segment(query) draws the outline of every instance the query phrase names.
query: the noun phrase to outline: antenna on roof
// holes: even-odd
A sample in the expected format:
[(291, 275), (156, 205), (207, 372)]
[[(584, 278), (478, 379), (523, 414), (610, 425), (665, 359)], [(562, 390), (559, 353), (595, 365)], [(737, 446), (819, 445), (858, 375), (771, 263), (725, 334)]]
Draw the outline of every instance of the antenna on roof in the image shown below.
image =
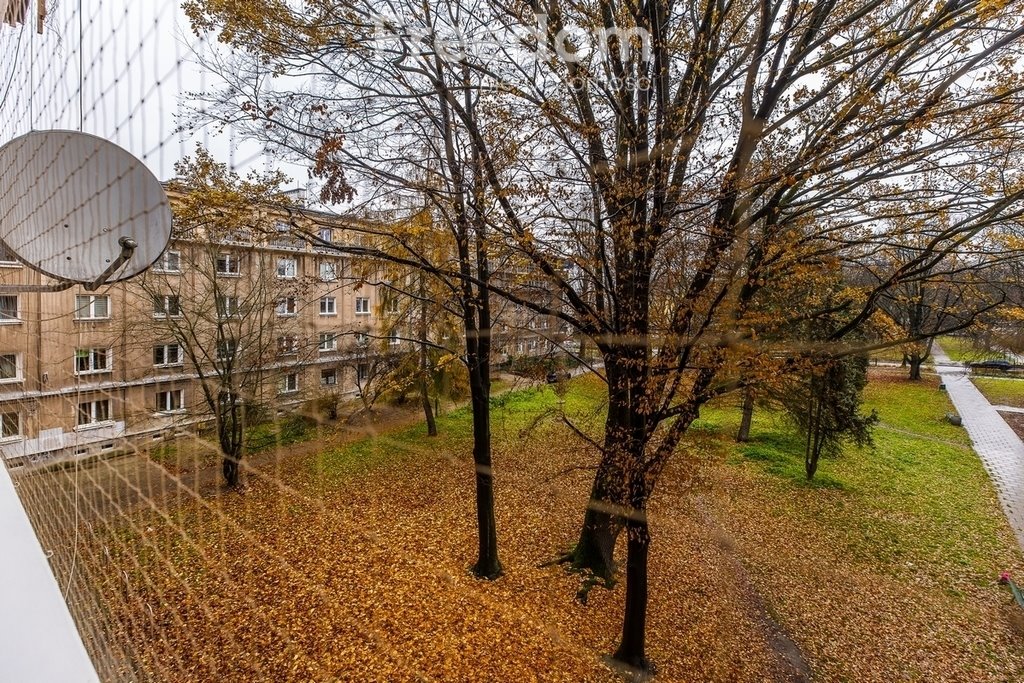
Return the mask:
[(112, 282), (128, 279), (146, 270), (165, 250), (171, 234), (171, 214), (164, 188), (144, 164), (122, 148), (102, 138), (76, 131), (55, 130), (30, 132), (0, 147), (0, 240), (28, 267), (58, 281), (54, 284), (0, 286), (0, 293), (64, 290), (80, 284), (90, 291)]

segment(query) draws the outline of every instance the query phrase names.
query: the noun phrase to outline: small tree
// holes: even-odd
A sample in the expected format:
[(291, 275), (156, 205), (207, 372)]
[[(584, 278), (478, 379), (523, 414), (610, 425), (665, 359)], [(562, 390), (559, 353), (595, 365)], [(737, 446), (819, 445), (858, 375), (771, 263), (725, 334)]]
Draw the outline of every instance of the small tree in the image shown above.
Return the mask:
[(782, 401), (791, 417), (805, 436), (805, 470), (808, 481), (814, 478), (821, 454), (836, 456), (840, 454), (845, 443), (852, 442), (860, 447), (871, 444), (871, 427), (880, 421), (875, 411), (865, 415), (861, 411), (862, 393), (867, 381), (867, 358), (864, 354), (839, 358), (825, 359), (812, 362), (808, 374), (787, 392)]
[(213, 424), (222, 458), (222, 473), (228, 486), (238, 486), (246, 442), (246, 429), (265, 408), (279, 377), (266, 368), (286, 357), (298, 356), (305, 352), (292, 318), (277, 315), (279, 306), (287, 305), (288, 287), (276, 278), (276, 265), (262, 243), (274, 230), (266, 211), (267, 204), (276, 198), (284, 178), (278, 174), (242, 178), (214, 160), (208, 153), (200, 149), (193, 158), (185, 158), (176, 167), (178, 176), (168, 187), (174, 198), (176, 267), (153, 269), (131, 284), (140, 290), (143, 309), (131, 324), (140, 340), (176, 345), (188, 371), (193, 374), (199, 398), (193, 401), (192, 414)]

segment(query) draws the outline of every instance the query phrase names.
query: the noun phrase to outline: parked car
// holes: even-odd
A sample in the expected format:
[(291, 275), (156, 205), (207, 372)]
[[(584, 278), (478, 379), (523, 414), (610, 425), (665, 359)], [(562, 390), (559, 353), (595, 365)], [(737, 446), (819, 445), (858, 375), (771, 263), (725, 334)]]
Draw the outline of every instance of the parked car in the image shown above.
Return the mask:
[(999, 370), (1005, 372), (1009, 371), (1014, 367), (1013, 364), (1006, 360), (1000, 359), (994, 359), (992, 360), (988, 360), (970, 363), (970, 367), (973, 369), (984, 369)]
[(547, 384), (554, 384), (561, 380), (567, 380), (571, 378), (571, 374), (568, 370), (559, 372), (552, 371), (547, 374), (546, 378)]

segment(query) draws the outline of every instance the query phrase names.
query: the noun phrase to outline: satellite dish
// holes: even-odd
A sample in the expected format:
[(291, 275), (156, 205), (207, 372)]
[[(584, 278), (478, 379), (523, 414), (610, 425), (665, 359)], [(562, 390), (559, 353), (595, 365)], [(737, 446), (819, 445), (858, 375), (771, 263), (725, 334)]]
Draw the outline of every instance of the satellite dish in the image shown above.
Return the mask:
[(171, 234), (171, 214), (164, 188), (142, 162), (117, 145), (96, 136), (75, 131), (53, 130), (31, 132), (0, 146), (0, 238), (24, 265), (67, 283), (79, 283), (91, 288), (136, 276), (154, 263), (165, 250)]

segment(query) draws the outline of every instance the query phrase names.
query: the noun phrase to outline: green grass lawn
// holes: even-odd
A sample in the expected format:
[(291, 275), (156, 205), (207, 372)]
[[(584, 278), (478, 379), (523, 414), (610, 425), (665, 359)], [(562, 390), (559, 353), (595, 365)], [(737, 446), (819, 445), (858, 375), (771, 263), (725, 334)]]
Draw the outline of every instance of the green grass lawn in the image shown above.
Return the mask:
[(939, 343), (943, 349), (952, 360), (960, 362), (973, 362), (987, 360), (1003, 360), (1007, 359), (1006, 355), (999, 351), (977, 346), (973, 339), (965, 337), (943, 336), (938, 339)]
[(1024, 408), (1024, 378), (976, 377), (972, 377), (972, 381), (991, 403), (998, 405), (1004, 405)]

